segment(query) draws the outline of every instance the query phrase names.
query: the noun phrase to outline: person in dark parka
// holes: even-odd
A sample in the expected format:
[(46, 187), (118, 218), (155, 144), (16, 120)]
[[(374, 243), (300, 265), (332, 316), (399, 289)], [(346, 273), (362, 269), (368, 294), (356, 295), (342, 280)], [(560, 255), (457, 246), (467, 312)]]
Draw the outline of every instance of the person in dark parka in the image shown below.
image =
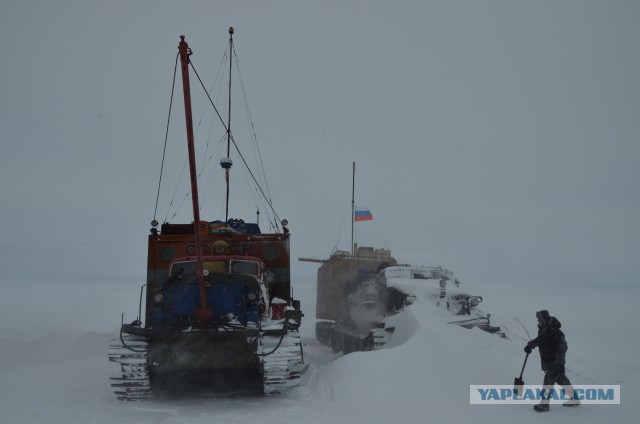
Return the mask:
[[(565, 406), (576, 406), (580, 404), (579, 400), (573, 398), (574, 389), (571, 383), (565, 373), (565, 362), (566, 352), (568, 348), (564, 333), (560, 330), (561, 324), (557, 318), (550, 316), (548, 310), (542, 310), (535, 313), (538, 320), (538, 335), (535, 339), (528, 342), (524, 349), (528, 355), (534, 348), (538, 347), (541, 359), (542, 370), (545, 372), (544, 379), (544, 392), (550, 390), (556, 384), (563, 386), (566, 394), (570, 396), (570, 400), (564, 403)], [(550, 395), (545, 399), (543, 393), (543, 399), (540, 404), (534, 406), (534, 410), (542, 412), (549, 410), (549, 405)]]

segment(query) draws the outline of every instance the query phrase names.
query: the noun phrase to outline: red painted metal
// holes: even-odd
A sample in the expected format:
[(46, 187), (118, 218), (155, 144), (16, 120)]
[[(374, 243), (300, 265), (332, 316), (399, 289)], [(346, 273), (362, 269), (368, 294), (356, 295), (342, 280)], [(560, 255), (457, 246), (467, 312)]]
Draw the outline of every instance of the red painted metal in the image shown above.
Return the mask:
[(194, 222), (194, 231), (197, 265), (198, 278), (200, 289), (200, 304), (194, 312), (195, 317), (200, 321), (204, 323), (208, 322), (213, 316), (213, 309), (207, 305), (204, 279), (202, 263), (202, 251), (200, 237), (200, 228), (199, 205), (195, 156), (191, 103), (189, 75), (189, 48), (184, 35), (180, 36), (179, 50), (181, 65), (184, 97), (187, 138), (192, 198)]

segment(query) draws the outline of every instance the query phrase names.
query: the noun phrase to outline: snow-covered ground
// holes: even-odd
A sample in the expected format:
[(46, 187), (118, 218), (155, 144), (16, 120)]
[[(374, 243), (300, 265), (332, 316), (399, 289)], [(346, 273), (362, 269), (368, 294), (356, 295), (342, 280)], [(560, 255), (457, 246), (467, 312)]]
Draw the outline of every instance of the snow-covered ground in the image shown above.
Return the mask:
[[(481, 310), (491, 313), (492, 324), (505, 326), (507, 340), (475, 329), (469, 330), (445, 323), (452, 318), (437, 307), (417, 289), (415, 303), (397, 317), (393, 341), (387, 349), (338, 357), (314, 341), (315, 280), (305, 276), (296, 286), (306, 317), (302, 330), (307, 362), (310, 366), (299, 389), (285, 396), (268, 398), (231, 396), (226, 398), (134, 403), (119, 402), (113, 397), (108, 378), (114, 366), (107, 361), (106, 348), (119, 323), (119, 313), (124, 310), (129, 321), (136, 315), (138, 288), (129, 285), (107, 284), (44, 286), (40, 283), (3, 290), (0, 307), (0, 422), (9, 424), (26, 423), (70, 424), (103, 423), (245, 423), (249, 422), (306, 423), (388, 423), (396, 421), (427, 423), (527, 423), (540, 421), (569, 423), (636, 422), (640, 412), (640, 369), (637, 358), (640, 347), (640, 334), (637, 321), (640, 289), (616, 287), (605, 281), (601, 287), (584, 288), (568, 285), (511, 286), (475, 283), (462, 286), (470, 293), (484, 296)], [(584, 405), (578, 408), (553, 407), (543, 418), (528, 405), (469, 405), (469, 384), (512, 384), (522, 365), (525, 331), (515, 318), (520, 320), (532, 335), (535, 331), (535, 310), (547, 309), (562, 322), (569, 345), (567, 360), (568, 377), (576, 384), (621, 384), (622, 405)], [(527, 384), (539, 384), (543, 378), (535, 351), (522, 377)]]

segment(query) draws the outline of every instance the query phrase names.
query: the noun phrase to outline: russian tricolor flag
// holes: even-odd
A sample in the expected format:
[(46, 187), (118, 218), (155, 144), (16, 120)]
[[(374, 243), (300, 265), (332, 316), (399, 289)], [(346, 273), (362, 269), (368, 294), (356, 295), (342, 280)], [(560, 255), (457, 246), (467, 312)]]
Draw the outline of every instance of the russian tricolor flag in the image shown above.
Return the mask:
[(368, 210), (355, 210), (355, 214), (354, 218), (355, 222), (364, 221), (368, 221), (373, 219), (371, 212)]

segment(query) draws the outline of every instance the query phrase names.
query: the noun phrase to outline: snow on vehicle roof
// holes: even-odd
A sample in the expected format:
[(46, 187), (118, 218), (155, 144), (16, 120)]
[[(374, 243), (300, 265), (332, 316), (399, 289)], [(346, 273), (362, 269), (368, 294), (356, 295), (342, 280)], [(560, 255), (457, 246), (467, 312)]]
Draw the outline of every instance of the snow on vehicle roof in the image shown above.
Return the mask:
[(446, 291), (449, 293), (464, 293), (459, 289), (455, 283), (457, 280), (452, 272), (442, 267), (424, 267), (402, 266), (387, 267), (381, 273), (385, 276), (387, 287), (393, 287), (408, 295), (415, 295), (415, 289), (440, 291), (440, 280), (446, 280)]

